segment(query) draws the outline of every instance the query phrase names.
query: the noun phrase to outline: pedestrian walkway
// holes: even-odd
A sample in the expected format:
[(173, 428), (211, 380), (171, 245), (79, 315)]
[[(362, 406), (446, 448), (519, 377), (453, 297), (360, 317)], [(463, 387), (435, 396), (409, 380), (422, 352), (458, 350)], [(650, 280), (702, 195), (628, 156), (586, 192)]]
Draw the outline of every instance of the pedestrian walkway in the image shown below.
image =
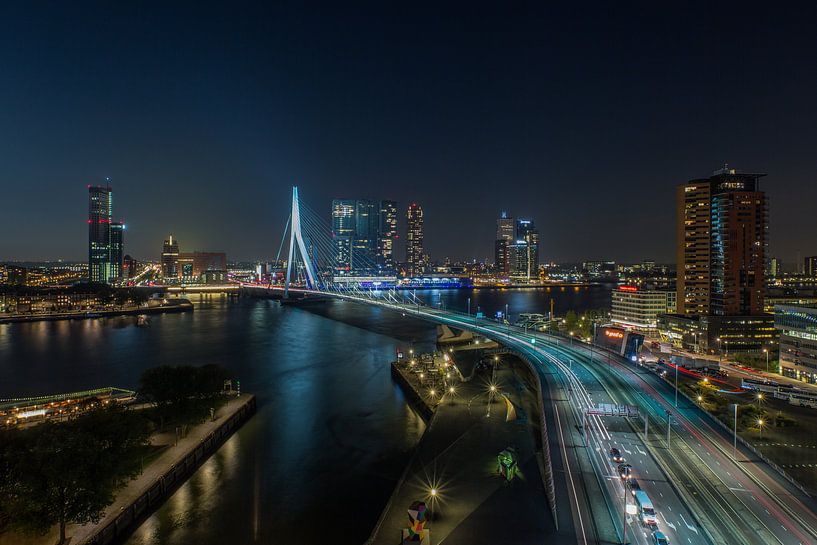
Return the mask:
[[(455, 389), (456, 395), (443, 398), (418, 447), (404, 478), (398, 484), (369, 542), (378, 545), (393, 545), (400, 542), (401, 530), (407, 526), (407, 510), (414, 501), (424, 501), (431, 512), (429, 524), (431, 543), (444, 542), (448, 545), (469, 544), (475, 541), (518, 544), (552, 542), (554, 531), (539, 468), (529, 414), (536, 414), (535, 398), (519, 385), (512, 369), (502, 364), (494, 378), (498, 390), (507, 395), (516, 408), (517, 418), (508, 422), (505, 402), (495, 393), (489, 405), (489, 373), (477, 373), (472, 380), (458, 384)], [(497, 472), (497, 455), (509, 446), (515, 447), (521, 472), (517, 478), (507, 482)]]

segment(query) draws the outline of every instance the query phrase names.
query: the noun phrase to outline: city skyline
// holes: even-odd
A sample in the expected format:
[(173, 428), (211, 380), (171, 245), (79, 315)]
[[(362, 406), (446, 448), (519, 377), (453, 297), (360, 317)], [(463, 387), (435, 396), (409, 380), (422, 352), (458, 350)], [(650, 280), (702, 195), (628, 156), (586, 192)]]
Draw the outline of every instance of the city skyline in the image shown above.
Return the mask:
[[(810, 236), (817, 230), (815, 215), (783, 213), (817, 197), (813, 95), (817, 88), (810, 17), (778, 5), (758, 14), (713, 6), (705, 12), (668, 13), (655, 7), (637, 13), (600, 7), (590, 16), (535, 7), (493, 11), (476, 5), (472, 18), (445, 6), (434, 21), (394, 8), (313, 11), (295, 6), (250, 7), (241, 17), (202, 6), (192, 24), (184, 25), (190, 10), (170, 5), (153, 14), (115, 5), (80, 13), (66, 6), (9, 8), (5, 20), (16, 22), (2, 38), (5, 85), (0, 96), (7, 109), (0, 141), (9, 159), (0, 171), (8, 201), (26, 203), (44, 194), (36, 224), (0, 243), (0, 260), (83, 259), (80, 188), (110, 178), (117, 195), (117, 219), (127, 219), (129, 254), (148, 259), (169, 231), (196, 247), (219, 247), (238, 260), (272, 256), (284, 225), (269, 221), (286, 215), (288, 187), (299, 184), (304, 199), (316, 210), (345, 195), (384, 195), (404, 206), (416, 201), (424, 206), (427, 251), (436, 258), (481, 259), (493, 256), (493, 220), (502, 209), (539, 220), (543, 262), (594, 259), (673, 261), (672, 198), (676, 184), (710, 174), (725, 162), (742, 170), (768, 172), (764, 187), (770, 198), (770, 253), (786, 262), (817, 253)], [(23, 210), (11, 209), (0, 220), (4, 233), (29, 219)], [(638, 243), (613, 245), (603, 236), (614, 224), (617, 238)], [(411, 28), (422, 22), (426, 32), (419, 38)], [(746, 86), (747, 73), (765, 74)], [(798, 73), (796, 86), (787, 74)]]

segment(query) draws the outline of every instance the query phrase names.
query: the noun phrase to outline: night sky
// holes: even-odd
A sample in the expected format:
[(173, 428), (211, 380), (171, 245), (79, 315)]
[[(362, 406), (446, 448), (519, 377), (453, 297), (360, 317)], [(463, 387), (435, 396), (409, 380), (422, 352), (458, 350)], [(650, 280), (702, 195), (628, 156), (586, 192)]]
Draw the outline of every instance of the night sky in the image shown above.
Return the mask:
[(790, 8), (766, 2), (761, 10), (687, 3), (563, 3), (563, 7), (490, 5), (405, 2), (303, 4), (299, 3), (109, 2), (21, 2), (0, 5), (0, 260), (86, 259), (87, 185), (113, 179), (115, 217), (127, 221), (126, 252), (137, 258), (157, 259), (163, 238), (171, 231), (181, 242), (182, 250), (224, 250), (232, 260), (275, 256), (288, 211), (290, 186), (297, 184), (311, 208), (328, 212), (332, 197), (393, 198), (400, 202), (402, 231), (405, 207), (415, 200), (426, 209), (426, 246), (434, 260), (492, 257), (495, 221), (500, 210), (534, 218), (540, 229), (542, 261), (674, 259), (674, 186), (691, 178), (706, 176), (725, 162), (742, 170), (768, 172), (762, 186), (770, 194), (770, 252), (792, 263), (797, 252), (817, 255), (817, 8)]

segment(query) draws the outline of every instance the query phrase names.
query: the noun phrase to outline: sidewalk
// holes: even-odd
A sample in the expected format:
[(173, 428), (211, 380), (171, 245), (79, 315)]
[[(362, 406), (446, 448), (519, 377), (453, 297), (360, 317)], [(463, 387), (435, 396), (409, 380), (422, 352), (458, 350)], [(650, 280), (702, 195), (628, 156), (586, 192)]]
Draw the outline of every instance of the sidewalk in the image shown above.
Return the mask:
[[(407, 527), (407, 509), (414, 500), (425, 501), (432, 514), (429, 523), (431, 542), (453, 545), (473, 543), (478, 537), (480, 542), (533, 543), (547, 542), (554, 532), (540, 475), (530, 413), (536, 414), (535, 399), (509, 365), (503, 362), (496, 374), (498, 389), (510, 398), (516, 408), (517, 419), (506, 423), (506, 404), (498, 397), (492, 404), (488, 418), (488, 381), (491, 375), (479, 374), (470, 381), (457, 384), (455, 396), (446, 396), (440, 404), (419, 445), (404, 480), (397, 486), (370, 543), (376, 545), (391, 545), (399, 542), (401, 529)], [(522, 475), (507, 483), (497, 472), (497, 454), (510, 445), (516, 448)], [(437, 492), (435, 496), (430, 495), (433, 487)]]

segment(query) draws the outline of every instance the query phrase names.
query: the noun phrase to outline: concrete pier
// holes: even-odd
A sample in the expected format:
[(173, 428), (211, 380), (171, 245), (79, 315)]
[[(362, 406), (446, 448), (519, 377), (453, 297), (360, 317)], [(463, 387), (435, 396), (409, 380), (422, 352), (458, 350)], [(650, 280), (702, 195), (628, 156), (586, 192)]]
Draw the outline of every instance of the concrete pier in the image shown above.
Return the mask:
[[(536, 440), (539, 429), (537, 399), (526, 365), (513, 356), (505, 355), (487, 356), (480, 350), (472, 350), (468, 356), (453, 350), (452, 359), (464, 372), (453, 373), (445, 391), (433, 397), (429, 393), (430, 386), (420, 384), (419, 372), (408, 372), (402, 367), (393, 367), (393, 371), (409, 397), (432, 413), (425, 433), (367, 543), (373, 545), (394, 545), (400, 543), (402, 529), (407, 527), (407, 510), (413, 501), (424, 501), (431, 512), (428, 524), (431, 543), (462, 544), (489, 543), (542, 543), (550, 539), (559, 542), (540, 475), (540, 447)], [(507, 482), (498, 472), (497, 455), (509, 446), (516, 449), (520, 475)], [(474, 365), (480, 361), (491, 363), (495, 368)]]
[(148, 516), (157, 508), (212, 454), (256, 412), (256, 396), (243, 394), (231, 400), (217, 411), (215, 420), (206, 422), (192, 429), (190, 433), (148, 466), (142, 474), (117, 493), (114, 503), (106, 509), (106, 515), (99, 523), (68, 528), (72, 543), (91, 545), (104, 545), (122, 541)]

